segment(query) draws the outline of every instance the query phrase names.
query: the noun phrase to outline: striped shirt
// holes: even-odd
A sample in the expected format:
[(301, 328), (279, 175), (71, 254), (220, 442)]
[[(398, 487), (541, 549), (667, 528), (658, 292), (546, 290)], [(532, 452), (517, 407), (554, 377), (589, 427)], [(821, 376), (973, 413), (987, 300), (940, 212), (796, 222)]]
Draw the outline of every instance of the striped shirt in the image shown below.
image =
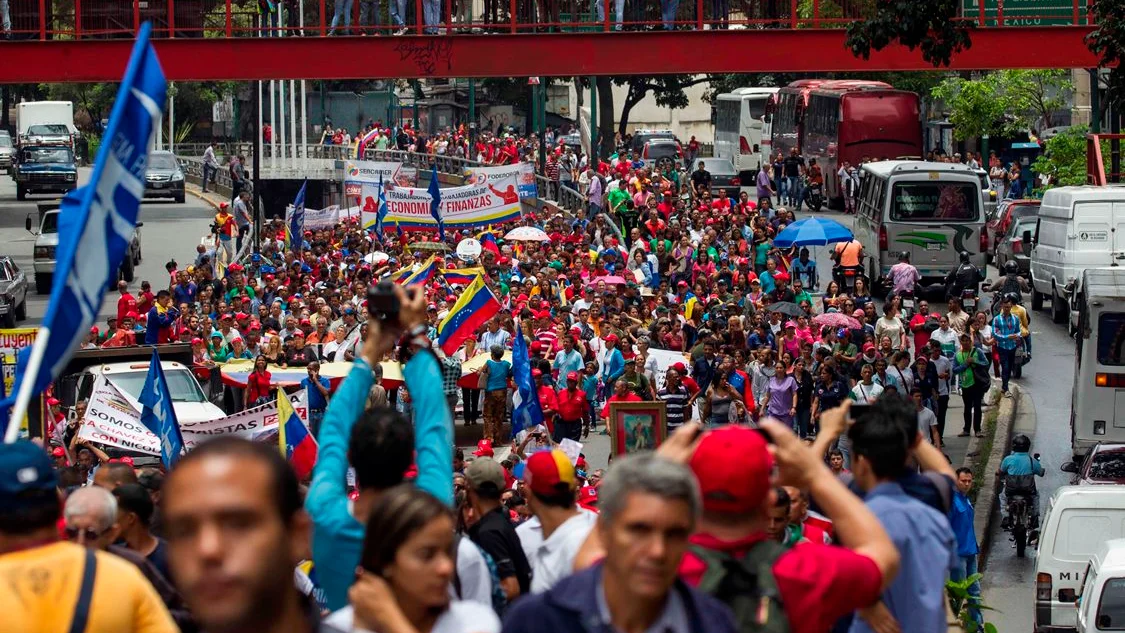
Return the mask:
[(1018, 345), (1021, 332), (1020, 321), (1013, 313), (1005, 316), (1002, 312), (994, 318), (993, 324), (993, 328), (997, 345), (1002, 349), (1009, 350), (1015, 349)]
[(685, 422), (685, 412), (686, 404), (690, 396), (688, 390), (681, 384), (677, 389), (671, 389), (667, 386), (658, 391), (658, 398), (666, 403), (666, 411), (667, 423), (669, 431), (679, 427)]

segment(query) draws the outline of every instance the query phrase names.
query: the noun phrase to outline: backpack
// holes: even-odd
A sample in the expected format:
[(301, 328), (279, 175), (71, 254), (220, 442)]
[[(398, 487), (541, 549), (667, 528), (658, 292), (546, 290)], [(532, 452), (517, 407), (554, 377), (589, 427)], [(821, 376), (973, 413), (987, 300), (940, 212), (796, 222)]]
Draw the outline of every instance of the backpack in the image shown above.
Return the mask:
[(773, 564), (786, 550), (782, 544), (771, 540), (756, 542), (740, 561), (723, 553), (693, 545), (689, 549), (706, 564), (706, 569), (697, 588), (721, 601), (731, 608), (740, 633), (788, 633), (790, 626), (784, 610), (778, 586), (772, 570)]
[[(497, 566), (491, 555), (482, 548), (472, 544), (482, 555), (488, 568), (490, 579), (492, 608), (498, 617), (502, 617), (507, 609), (508, 601), (501, 584)], [(462, 587), (458, 569), (455, 563), (454, 575), (452, 581), (458, 599), (462, 598)], [(457, 558), (456, 554), (462, 542), (463, 536), (456, 533), (454, 545), (454, 563)]]

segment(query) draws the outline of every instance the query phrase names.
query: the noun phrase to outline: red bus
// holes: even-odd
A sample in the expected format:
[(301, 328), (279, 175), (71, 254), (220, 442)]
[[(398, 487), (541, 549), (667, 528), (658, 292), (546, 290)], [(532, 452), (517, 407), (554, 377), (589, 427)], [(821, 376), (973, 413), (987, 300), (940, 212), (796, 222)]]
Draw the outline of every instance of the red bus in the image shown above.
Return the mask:
[(865, 160), (922, 157), (922, 137), (920, 98), (916, 93), (895, 90), (885, 82), (854, 80), (799, 80), (780, 90), (772, 119), (771, 139), (773, 151), (787, 155), (794, 146), (807, 162), (814, 157), (824, 173), (826, 198), (831, 201), (842, 200), (842, 194), (837, 173), (843, 160), (857, 167)]

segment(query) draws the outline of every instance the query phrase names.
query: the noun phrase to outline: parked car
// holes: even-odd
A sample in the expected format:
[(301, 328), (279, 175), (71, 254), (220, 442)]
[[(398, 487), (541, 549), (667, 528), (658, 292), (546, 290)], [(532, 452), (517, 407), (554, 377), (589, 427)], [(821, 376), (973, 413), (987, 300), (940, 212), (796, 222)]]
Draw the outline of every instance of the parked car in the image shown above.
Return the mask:
[(13, 165), (15, 152), (16, 150), (10, 134), (6, 131), (0, 130), (0, 171), (11, 172)]
[(1005, 235), (1014, 219), (1026, 217), (1035, 217), (1039, 215), (1040, 200), (1027, 199), (1011, 200), (1006, 199), (999, 203), (994, 212), (990, 213), (986, 225), (990, 244), (993, 246), (991, 255), (995, 256), (998, 249), (998, 243), (1001, 236)]
[(185, 181), (183, 169), (175, 155), (168, 151), (153, 151), (149, 157), (145, 175), (146, 179), (144, 197), (151, 198), (172, 197), (176, 203), (185, 203)]
[(646, 168), (664, 169), (670, 165), (676, 168), (682, 167), (684, 163), (683, 151), (679, 143), (673, 140), (660, 139), (648, 142), (644, 146), (639, 157)]
[(1125, 484), (1125, 443), (1106, 443), (1100, 442), (1093, 446), (1079, 464), (1072, 462), (1066, 462), (1062, 467), (1062, 471), (1072, 473), (1072, 485)]
[[(50, 294), (56, 265), (56, 251), (58, 243), (58, 210), (49, 210), (42, 214), (38, 230), (34, 230), (31, 213), (25, 219), (25, 229), (36, 236), (33, 249), (33, 263), (36, 294)], [(118, 279), (130, 282), (134, 281), (135, 267), (141, 260), (141, 228), (144, 222), (137, 222), (128, 251), (118, 271)]]
[(675, 141), (676, 137), (672, 131), (667, 129), (661, 130), (645, 129), (635, 130), (632, 136), (630, 145), (628, 149), (635, 153), (640, 153), (648, 142), (655, 140), (670, 140)]
[(737, 201), (742, 187), (741, 181), (734, 163), (730, 159), (710, 157), (712, 158), (698, 158), (693, 161), (688, 170), (689, 174), (697, 171), (701, 162), (712, 177), (710, 192), (716, 196), (720, 190), (725, 190), (730, 199)]
[(18, 267), (10, 256), (0, 256), (0, 326), (7, 328), (15, 328), (17, 320), (23, 320), (27, 318), (27, 305), (28, 281), (24, 272)]
[(1024, 233), (1029, 232), (1034, 235), (1036, 220), (1033, 216), (1018, 218), (1010, 224), (1007, 231), (1001, 234), (995, 246), (995, 263), (998, 269), (1002, 270), (1007, 261), (1015, 261), (1019, 269), (1020, 275), (1027, 278), (1030, 273), (1030, 240), (1024, 243)]

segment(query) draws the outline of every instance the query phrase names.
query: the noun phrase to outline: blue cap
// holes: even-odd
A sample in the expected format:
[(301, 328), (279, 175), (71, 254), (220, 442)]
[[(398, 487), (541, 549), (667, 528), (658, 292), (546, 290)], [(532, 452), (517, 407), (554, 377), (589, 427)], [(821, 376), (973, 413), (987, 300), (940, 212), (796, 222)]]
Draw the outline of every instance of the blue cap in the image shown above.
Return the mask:
[(0, 445), (0, 512), (9, 511), (20, 502), (19, 497), (22, 493), (53, 490), (57, 485), (57, 477), (50, 459), (43, 449), (30, 441), (21, 440), (14, 443)]
[(521, 461), (514, 466), (512, 470), (512, 476), (518, 480), (522, 480), (526, 467), (526, 463)]

